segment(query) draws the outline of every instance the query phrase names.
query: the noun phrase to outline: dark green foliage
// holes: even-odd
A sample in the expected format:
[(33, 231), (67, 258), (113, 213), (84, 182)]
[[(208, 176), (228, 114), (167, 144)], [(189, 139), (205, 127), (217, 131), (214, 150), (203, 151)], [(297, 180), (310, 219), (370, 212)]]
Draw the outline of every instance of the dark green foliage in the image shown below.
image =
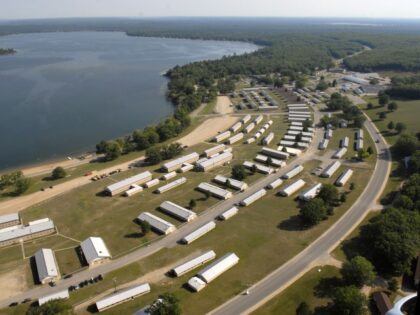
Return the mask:
[(178, 143), (172, 143), (167, 145), (155, 146), (150, 148), (146, 150), (146, 154), (145, 154), (147, 162), (152, 165), (155, 165), (159, 163), (163, 160), (166, 160), (171, 159), (180, 154), (183, 150), (182, 146)]
[(411, 175), (407, 181), (406, 180), (401, 189), (401, 195), (395, 206), (406, 209), (411, 210), (416, 210), (420, 213), (420, 173), (416, 173)]
[(387, 116), (385, 112), (380, 112), (379, 114), (379, 118), (382, 120), (386, 118)]
[(301, 302), (296, 310), (296, 315), (311, 315), (312, 313), (310, 309), (308, 304), (306, 302)]
[(420, 150), (416, 150), (416, 152), (412, 155), (410, 160), (408, 163), (408, 169), (410, 173), (411, 174), (416, 173), (420, 173)]
[(9, 48), (0, 48), (0, 56), (4, 55), (8, 55), (15, 54), (16, 52), (16, 50)]
[(344, 281), (349, 285), (353, 285), (360, 288), (364, 285), (368, 284), (374, 279), (375, 275), (374, 268), (372, 264), (365, 258), (361, 256), (356, 256), (349, 261), (344, 263), (341, 272)]
[(395, 102), (390, 102), (387, 107), (389, 111), (393, 111), (397, 110), (398, 106), (399, 105)]
[(119, 157), (122, 153), (122, 147), (120, 143), (116, 141), (112, 140), (106, 142), (104, 148), (103, 147), (103, 152), (105, 155), (105, 160), (108, 161), (114, 160)]
[(379, 93), (378, 98), (379, 104), (382, 106), (384, 106), (388, 104), (390, 99), (389, 95), (388, 95), (384, 93)]
[(179, 304), (179, 300), (173, 294), (169, 293), (165, 293), (161, 295), (159, 295), (159, 300), (155, 301), (147, 310), (150, 315), (179, 315), (181, 314), (181, 310)]
[(232, 177), (235, 179), (243, 181), (247, 176), (246, 168), (242, 165), (241, 164), (237, 164), (232, 167)]
[(26, 315), (73, 315), (74, 313), (71, 306), (65, 301), (62, 299), (57, 299), (46, 303), (41, 306), (37, 307), (30, 307), (26, 313)]
[(407, 128), (406, 124), (399, 122), (398, 122), (395, 127), (395, 130), (399, 133), (401, 133), (407, 129)]
[(10, 186), (11, 186), (15, 185), (17, 181), (23, 177), (23, 175), (22, 171), (15, 171), (17, 172), (6, 173), (0, 176), (0, 190), (2, 190)]
[(394, 131), (395, 125), (393, 121), (392, 121), (390, 121), (387, 126), (388, 129), (392, 131), (393, 129)]
[(353, 182), (351, 183), (350, 184), (349, 189), (352, 190), (354, 190), (356, 188), (356, 184)]
[(420, 75), (416, 74), (417, 75), (405, 76), (397, 76), (392, 78), (392, 84), (393, 84), (391, 88), (386, 90), (386, 94), (394, 98), (409, 99), (420, 99)]
[(150, 231), (151, 230), (151, 226), (150, 226), (149, 222), (143, 220), (139, 222), (140, 228), (143, 235), (147, 235)]
[(193, 199), (191, 199), (189, 203), (189, 208), (192, 209), (196, 207), (196, 201)]
[(323, 80), (322, 80), (317, 84), (316, 88), (317, 90), (324, 91), (329, 87), (327, 82)]
[(162, 157), (161, 152), (159, 147), (153, 147), (148, 149), (147, 148), (145, 155), (146, 160), (149, 164), (154, 165), (158, 164), (162, 161)]
[(333, 111), (339, 110), (343, 110), (343, 108), (346, 108), (352, 106), (352, 102), (347, 98), (349, 97), (343, 96), (339, 93), (333, 93), (331, 96), (330, 100), (328, 101), (327, 106), (329, 110), (335, 110)]
[(389, 208), (384, 210), (382, 214), (373, 218), (365, 228), (361, 232), (361, 242), (365, 247), (366, 257), (374, 264), (375, 269), (389, 275), (400, 275), (409, 270), (412, 259), (417, 255), (418, 248), (420, 247), (420, 213), (402, 209)]
[(339, 197), (339, 193), (337, 188), (334, 185), (330, 184), (323, 184), (319, 193), (317, 197), (323, 200), (326, 205), (335, 205)]
[(31, 180), (28, 178), (22, 177), (18, 179), (17, 178), (15, 185), (15, 192), (13, 192), (17, 195), (20, 195), (27, 191), (29, 189), (31, 185)]
[(417, 146), (417, 138), (411, 135), (404, 134), (399, 137), (399, 138), (393, 146), (392, 149), (394, 154), (401, 157), (409, 156), (413, 154), (416, 150)]
[(365, 297), (356, 286), (349, 286), (347, 287), (342, 287), (336, 288), (332, 298), (333, 302), (332, 313), (338, 315), (360, 315), (365, 314), (365, 307), (367, 302)]
[(388, 289), (392, 292), (397, 292), (398, 290), (398, 282), (395, 278), (391, 278), (388, 282)]
[(315, 225), (319, 223), (327, 217), (327, 208), (323, 200), (319, 198), (315, 198), (307, 202), (301, 207), (300, 211), (299, 216), (305, 225), (311, 226)]
[(57, 166), (59, 167), (54, 168), (53, 172), (52, 170), (52, 175), (51, 175), (53, 179), (58, 179), (66, 177), (67, 174), (63, 167)]

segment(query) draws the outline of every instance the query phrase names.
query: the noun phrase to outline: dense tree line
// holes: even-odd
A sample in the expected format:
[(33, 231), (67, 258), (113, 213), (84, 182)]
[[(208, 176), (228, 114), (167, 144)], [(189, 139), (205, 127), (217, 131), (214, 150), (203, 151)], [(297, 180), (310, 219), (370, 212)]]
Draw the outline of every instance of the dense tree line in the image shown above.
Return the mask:
[(404, 76), (396, 76), (392, 78), (392, 87), (386, 90), (386, 94), (393, 98), (408, 99), (420, 99), (420, 75), (416, 75)]
[(30, 187), (31, 185), (31, 181), (30, 179), (25, 177), (23, 173), (20, 171), (15, 171), (17, 172), (6, 173), (0, 176), (0, 191), (10, 188), (14, 189), (13, 190), (12, 194), (16, 195), (20, 195), (27, 191)]
[[(342, 117), (352, 123), (353, 123), (354, 127), (358, 128), (362, 128), (365, 118), (361, 110), (349, 100), (347, 96), (343, 96), (339, 93), (333, 93), (330, 99), (327, 103), (327, 108), (332, 111), (337, 111), (341, 110), (343, 113)], [(336, 127), (338, 124), (338, 118), (332, 118), (324, 117), (321, 122), (324, 124), (331, 124)]]

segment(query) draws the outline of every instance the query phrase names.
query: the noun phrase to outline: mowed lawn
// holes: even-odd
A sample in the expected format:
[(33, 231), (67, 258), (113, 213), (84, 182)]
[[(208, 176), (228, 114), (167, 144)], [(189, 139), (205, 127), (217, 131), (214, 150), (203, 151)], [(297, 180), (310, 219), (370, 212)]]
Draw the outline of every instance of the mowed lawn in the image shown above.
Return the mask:
[(339, 276), (339, 269), (331, 266), (324, 266), (315, 268), (309, 271), (303, 276), (283, 292), (251, 314), (256, 315), (271, 315), (275, 314), (288, 315), (295, 315), (298, 307), (302, 302), (306, 302), (312, 310), (317, 307), (326, 305), (329, 301), (329, 299), (317, 297), (315, 294), (315, 289), (319, 284), (321, 279)]
[[(388, 111), (387, 107), (379, 107), (377, 98), (369, 98), (365, 101), (370, 102), (374, 105), (374, 109), (367, 109), (365, 104), (362, 108), (365, 112), (372, 120), (374, 122), (378, 129), (386, 139), (389, 144), (394, 144), (399, 136), (395, 131), (391, 132), (387, 127), (387, 126), (391, 120), (395, 123), (402, 122), (407, 126), (407, 130), (405, 132), (414, 134), (420, 131), (419, 117), (420, 115), (420, 100), (414, 101), (408, 101), (394, 100), (398, 105), (398, 109), (393, 112)], [(382, 112), (386, 112), (386, 119), (380, 119), (378, 115)]]

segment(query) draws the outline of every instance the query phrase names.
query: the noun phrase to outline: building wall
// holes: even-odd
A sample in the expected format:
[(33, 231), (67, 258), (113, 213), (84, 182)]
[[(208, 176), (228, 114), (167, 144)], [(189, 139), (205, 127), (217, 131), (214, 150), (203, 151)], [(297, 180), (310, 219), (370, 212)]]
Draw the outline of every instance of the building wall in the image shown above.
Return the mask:
[(55, 233), (56, 232), (55, 228), (53, 229), (51, 229), (37, 233), (31, 234), (21, 238), (17, 238), (1, 242), (0, 243), (0, 247), (4, 247), (10, 245), (19, 243), (21, 239), (22, 240), (25, 241), (38, 238), (44, 236), (50, 235)]

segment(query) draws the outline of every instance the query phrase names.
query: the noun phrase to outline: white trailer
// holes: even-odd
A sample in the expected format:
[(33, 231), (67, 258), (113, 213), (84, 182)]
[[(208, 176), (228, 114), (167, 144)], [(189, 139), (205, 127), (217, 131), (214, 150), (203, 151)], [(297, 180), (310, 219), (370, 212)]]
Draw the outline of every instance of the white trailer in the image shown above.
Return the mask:
[(239, 133), (229, 138), (227, 141), (228, 144), (233, 144), (243, 139), (244, 137), (244, 133), (240, 132), (242, 133)]
[(275, 133), (271, 132), (263, 139), (263, 142), (262, 140), (263, 145), (267, 145), (271, 143), (274, 138), (274, 134)]
[(262, 136), (262, 134), (259, 130), (258, 132), (254, 134), (253, 138), (256, 140)]
[(192, 153), (181, 157), (180, 157), (174, 160), (172, 160), (164, 164), (163, 163), (162, 169), (166, 172), (170, 172), (175, 171), (180, 168), (181, 168), (184, 163), (192, 163), (196, 162), (199, 158), (199, 154), (195, 152)]
[(289, 130), (303, 131), (304, 129), (304, 127), (302, 126), (297, 126), (293, 125), (293, 121), (292, 124), (289, 128)]
[(129, 187), (133, 185), (133, 184), (140, 185), (152, 179), (152, 174), (148, 171), (141, 173), (110, 185), (105, 188), (105, 190), (109, 195), (114, 196), (117, 194), (121, 193), (126, 190), (130, 188)]
[(41, 306), (44, 304), (53, 300), (62, 299), (66, 299), (70, 298), (68, 289), (64, 289), (66, 290), (59, 291), (55, 293), (50, 294), (42, 297), (38, 299), (38, 305)]
[(291, 184), (286, 187), (279, 192), (281, 196), (286, 196), (284, 197), (290, 196), (297, 192), (299, 190), (305, 185), (305, 181), (301, 179), (298, 180)]
[(115, 306), (125, 302), (131, 301), (135, 298), (150, 292), (150, 285), (147, 283), (139, 285), (130, 288), (118, 291), (105, 297), (101, 299), (96, 302), (96, 307), (99, 312), (101, 312)]
[(224, 220), (224, 221), (229, 219), (238, 213), (238, 208), (235, 206), (227, 210), (220, 215), (219, 214), (219, 219)]
[(208, 183), (203, 182), (202, 184), (201, 182), (197, 188), (197, 189), (201, 191), (210, 193), (213, 196), (220, 199), (226, 200), (232, 197), (232, 193), (229, 191), (216, 186), (212, 185)]
[(233, 156), (231, 152), (224, 152), (221, 154), (216, 156), (199, 163), (197, 161), (197, 168), (199, 171), (203, 171), (205, 172), (222, 165), (232, 160)]
[(161, 179), (164, 180), (168, 180), (172, 178), (176, 177), (177, 174), (176, 171), (171, 171), (173, 172), (170, 172), (166, 174), (163, 175)]
[(356, 141), (355, 148), (357, 151), (361, 149), (363, 149), (364, 145), (364, 143), (363, 139), (357, 139)]
[(353, 171), (352, 169), (348, 169), (342, 173), (336, 181), (335, 184), (337, 186), (344, 186), (351, 177), (353, 175)]
[(332, 158), (335, 159), (341, 159), (347, 152), (347, 148), (343, 147), (339, 149), (333, 154)]
[(263, 119), (263, 115), (260, 115), (256, 117), (254, 121), (254, 122), (257, 126)]
[(223, 141), (227, 139), (231, 136), (231, 131), (227, 131), (223, 132), (217, 135), (213, 138), (214, 142), (218, 143)]
[(185, 244), (189, 244), (196, 240), (207, 233), (212, 230), (216, 227), (216, 223), (214, 221), (210, 221), (184, 237), (181, 240), (181, 242)]
[(185, 173), (192, 170), (194, 167), (194, 165), (188, 163), (184, 163), (182, 167), (179, 170), (180, 173)]
[(229, 128), (230, 131), (234, 133), (239, 130), (242, 126), (242, 121), (241, 123), (240, 121), (236, 123)]
[(283, 138), (285, 140), (289, 140), (294, 142), (296, 140), (296, 136), (294, 135), (284, 135)]
[(266, 195), (267, 191), (265, 189), (261, 189), (243, 200), (239, 203), (243, 206), (248, 206), (250, 205), (261, 198)]
[(243, 132), (247, 134), (251, 132), (255, 127), (257, 125), (253, 122), (251, 123), (247, 126), (245, 128)]
[(355, 136), (357, 140), (360, 139), (364, 139), (364, 131), (362, 129), (358, 129), (356, 132), (356, 135)]
[(283, 151), (284, 150), (291, 156), (300, 156), (302, 154), (302, 150), (294, 148), (288, 147), (278, 146), (277, 150), (279, 151)]
[(333, 133), (332, 129), (327, 129), (324, 134), (324, 138), (327, 139), (331, 139), (333, 135)]
[(250, 122), (251, 116), (252, 115), (247, 114), (249, 115), (244, 116), (240, 121), (244, 124), (246, 124), (249, 120)]
[(296, 145), (298, 148), (303, 148), (305, 149), (309, 147), (309, 143), (301, 142), (297, 142)]
[(220, 145), (217, 145), (204, 151), (204, 155), (208, 158), (214, 155), (215, 154), (222, 152), (227, 147), (223, 144), (218, 144)]
[(188, 180), (184, 177), (182, 177), (165, 185), (160, 187), (155, 191), (160, 194), (166, 192), (183, 184)]
[(125, 191), (124, 195), (127, 197), (129, 197), (135, 194), (143, 191), (143, 188), (140, 186), (134, 184), (134, 185), (130, 186), (132, 187), (126, 191)]
[(286, 165), (286, 162), (270, 157), (263, 155), (258, 154), (254, 159), (256, 161), (262, 163), (268, 163), (273, 166), (279, 167), (280, 168)]
[(220, 184), (226, 185), (236, 190), (243, 191), (247, 189), (248, 187), (247, 183), (231, 178), (226, 177), (221, 175), (217, 175), (214, 179), (214, 181)]
[(233, 253), (228, 253), (210, 265), (199, 272), (198, 271), (197, 276), (204, 280), (207, 284), (211, 282), (223, 273), (235, 265), (239, 262), (239, 260), (238, 256)]
[(283, 146), (290, 147), (294, 147), (296, 143), (295, 141), (283, 140), (281, 140), (279, 144)]
[(320, 183), (316, 184), (307, 190), (300, 194), (299, 198), (302, 200), (308, 201), (316, 197), (319, 193), (322, 187), (322, 185), (323, 184)]
[(267, 186), (268, 189), (275, 189), (280, 186), (283, 182), (284, 181), (280, 178), (277, 179), (268, 185)]
[(165, 235), (167, 235), (175, 231), (176, 227), (172, 224), (148, 212), (143, 212), (136, 218), (140, 221), (144, 221), (148, 222), (151, 227), (156, 231)]
[(340, 140), (340, 147), (343, 148), (348, 148), (349, 144), (349, 137), (345, 136), (347, 137), (344, 137), (344, 138)]
[(296, 165), (288, 172), (281, 177), (284, 179), (290, 179), (302, 172), (304, 169), (305, 168), (301, 165)]
[(270, 167), (263, 165), (255, 163), (249, 162), (250, 161), (245, 161), (243, 164), (246, 168), (251, 169), (252, 169), (255, 167), (257, 171), (263, 174), (268, 175), (274, 172), (274, 169)]
[(303, 136), (304, 137), (301, 137), (300, 141), (304, 143), (310, 143), (312, 140), (312, 138)]
[(159, 184), (160, 183), (159, 179), (153, 179), (153, 180), (146, 182), (144, 185), (145, 188), (150, 188)]
[(216, 257), (216, 253), (212, 250), (210, 250), (178, 266), (172, 269), (172, 273), (177, 277), (179, 277), (206, 263), (212, 260)]
[(262, 154), (272, 157), (286, 160), (287, 159), (289, 158), (289, 153), (280, 151), (273, 149), (265, 147), (263, 147), (261, 151)]
[(319, 144), (318, 148), (321, 150), (325, 150), (328, 146), (329, 142), (329, 140), (324, 138)]
[(288, 117), (288, 120), (291, 121), (299, 121), (303, 122), (307, 120), (308, 120), (308, 118), (300, 117)]
[(301, 122), (291, 122), (291, 126), (299, 126), (303, 127), (303, 123)]
[(174, 217), (183, 221), (189, 222), (197, 218), (197, 217), (196, 213), (192, 211), (182, 207), (172, 202), (168, 201), (164, 201), (159, 207), (161, 210), (165, 212)]
[(338, 161), (336, 161), (332, 163), (321, 173), (321, 177), (328, 178), (332, 176), (339, 168), (341, 165), (342, 164)]
[(247, 144), (250, 144), (255, 142), (257, 140), (253, 137), (248, 139), (244, 142)]

